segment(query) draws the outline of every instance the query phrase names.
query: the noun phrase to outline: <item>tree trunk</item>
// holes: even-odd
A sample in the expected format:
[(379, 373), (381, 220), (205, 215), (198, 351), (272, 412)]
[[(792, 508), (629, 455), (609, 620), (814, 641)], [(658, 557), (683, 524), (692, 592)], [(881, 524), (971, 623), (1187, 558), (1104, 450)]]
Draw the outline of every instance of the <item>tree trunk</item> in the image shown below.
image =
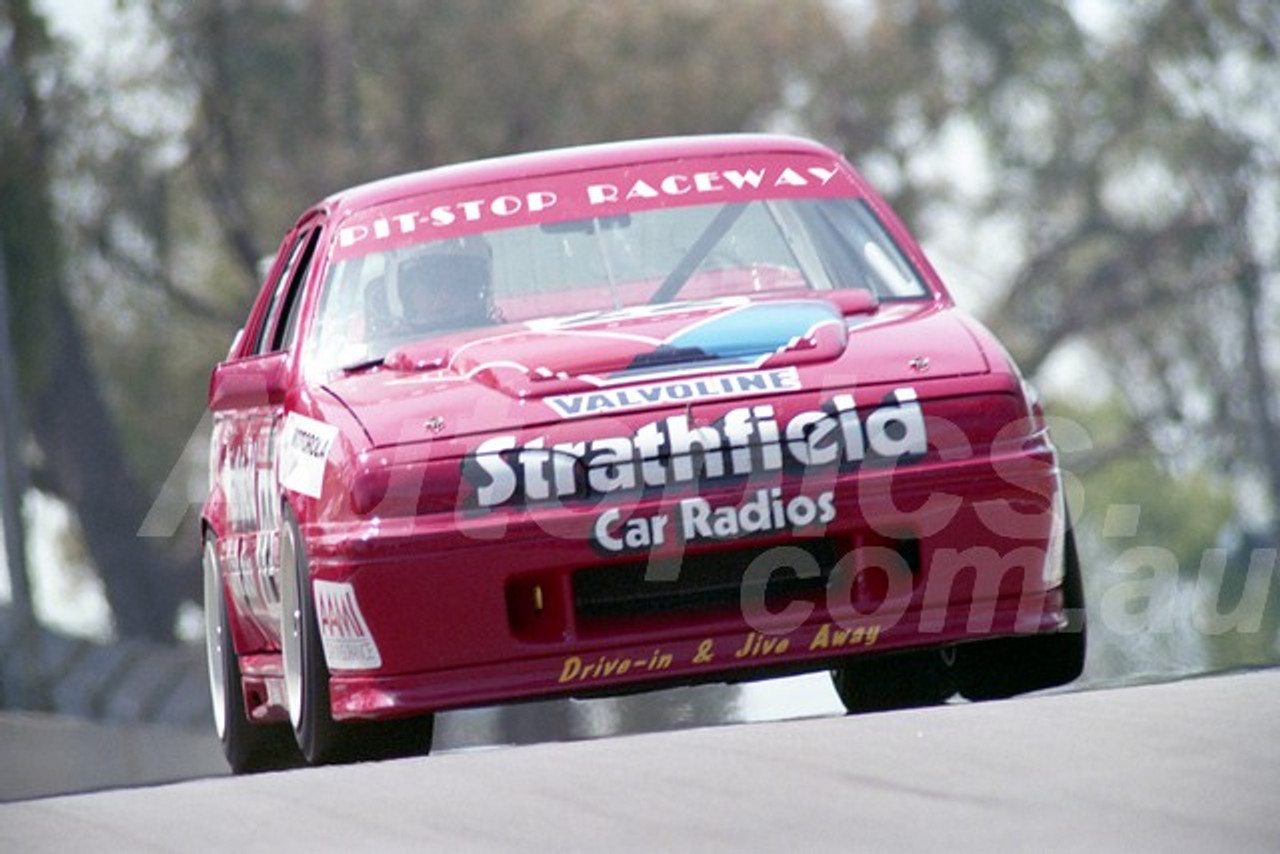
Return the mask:
[(1244, 269), (1235, 281), (1242, 299), (1244, 366), (1256, 436), (1261, 446), (1259, 450), (1271, 505), (1271, 521), (1270, 532), (1273, 543), (1280, 544), (1280, 424), (1276, 424), (1274, 395), (1265, 363), (1262, 323), (1262, 297), (1261, 273), (1255, 264), (1247, 262)]
[(47, 693), (39, 667), (40, 657), (37, 645), (42, 641), (37, 631), (31, 585), (25, 558), (25, 531), (21, 510), (26, 488), (26, 472), (21, 450), (22, 423), (20, 397), (14, 363), (3, 239), (0, 237), (0, 523), (5, 547), (3, 556), (8, 570), (16, 643), (10, 648), (20, 660), (11, 683), (0, 687), (0, 697), (7, 708), (34, 709), (45, 708)]
[(3, 241), (0, 241), (0, 528), (3, 532), (5, 548), (4, 556), (9, 574), (12, 604), (20, 625), (24, 630), (33, 620), (33, 607), (30, 583), (25, 564), (25, 534), (21, 511), (22, 500), (26, 490), (26, 475), (21, 453), (21, 410), (16, 374), (13, 368), (13, 355)]
[(167, 578), (148, 543), (136, 534), (149, 506), (125, 462), (122, 444), (89, 365), (81, 332), (64, 295), (56, 289), (52, 295), (50, 323), (57, 346), (46, 350), (47, 365), (42, 366), (43, 383), (33, 392), (30, 404), (30, 421), (44, 458), (44, 471), (57, 493), (75, 508), (86, 546), (99, 572), (120, 636), (171, 640), (179, 579)]
[[(0, 223), (10, 308), (18, 323), (6, 328), (14, 333), (12, 366), (16, 361), (29, 433), (40, 450), (40, 464), (30, 472), (75, 508), (86, 546), (104, 584), (120, 636), (172, 639), (178, 572), (162, 573), (160, 560), (136, 534), (149, 504), (126, 466), (121, 443), (90, 366), (84, 338), (69, 301), (58, 226), (51, 197), (50, 160), (55, 147), (35, 69), (44, 69), (53, 50), (43, 21), (27, 0), (17, 0), (0, 7), (0, 31), (6, 23), (11, 33), (0, 67), (11, 84), (0, 129), (5, 153), (0, 164)], [(5, 407), (7, 419), (18, 407)]]

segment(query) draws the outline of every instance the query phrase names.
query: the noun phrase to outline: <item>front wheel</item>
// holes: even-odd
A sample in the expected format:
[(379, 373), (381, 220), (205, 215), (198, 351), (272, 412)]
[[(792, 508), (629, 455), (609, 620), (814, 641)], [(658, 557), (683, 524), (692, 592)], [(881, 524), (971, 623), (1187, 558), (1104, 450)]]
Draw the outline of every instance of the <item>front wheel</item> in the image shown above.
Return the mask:
[(1008, 698), (1022, 693), (1054, 687), (1074, 681), (1083, 671), (1086, 653), (1086, 626), (1083, 581), (1073, 533), (1068, 530), (1064, 553), (1063, 599), (1067, 615), (1067, 625), (1057, 633), (1002, 638), (963, 645), (957, 652), (956, 674), (959, 691), (968, 700), (979, 701)]
[(831, 672), (833, 684), (848, 713), (853, 714), (938, 705), (946, 701), (955, 691), (951, 676), (952, 649), (942, 648), (852, 658)]
[(431, 715), (386, 721), (338, 722), (332, 718), (329, 687), (330, 675), (324, 655), (311, 589), (309, 567), (305, 546), (296, 517), (286, 507), (281, 533), (281, 650), (289, 715), (297, 745), (308, 763), (317, 765), (427, 754), (432, 744), (433, 719)]
[(283, 724), (255, 724), (250, 721), (245, 707), (239, 663), (233, 645), (224, 586), (217, 557), (216, 540), (209, 534), (205, 540), (202, 554), (207, 663), (214, 724), (224, 753), (233, 772), (238, 774), (294, 767), (301, 764), (302, 758), (288, 727)]

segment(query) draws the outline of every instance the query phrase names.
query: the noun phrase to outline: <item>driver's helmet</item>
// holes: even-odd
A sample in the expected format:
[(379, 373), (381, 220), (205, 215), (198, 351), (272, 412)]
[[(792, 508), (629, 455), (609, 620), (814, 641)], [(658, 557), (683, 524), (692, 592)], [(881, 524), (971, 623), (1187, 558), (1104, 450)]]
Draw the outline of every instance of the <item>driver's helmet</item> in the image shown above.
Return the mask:
[(497, 320), (492, 304), (492, 249), (483, 237), (473, 236), (433, 242), (401, 263), (396, 272), (398, 294), (406, 324), (419, 330), (437, 330), (458, 329), (489, 324)]

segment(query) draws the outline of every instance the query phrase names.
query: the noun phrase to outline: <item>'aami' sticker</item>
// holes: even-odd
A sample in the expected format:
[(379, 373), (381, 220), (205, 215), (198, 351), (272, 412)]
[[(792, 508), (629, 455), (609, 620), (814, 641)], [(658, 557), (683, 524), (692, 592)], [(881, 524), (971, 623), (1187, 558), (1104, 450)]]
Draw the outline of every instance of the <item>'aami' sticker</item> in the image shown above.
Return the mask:
[(353, 587), (349, 584), (317, 580), (312, 582), (317, 622), (327, 665), (332, 669), (364, 670), (378, 668), (382, 664), (379, 650), (360, 611)]
[(327, 458), (338, 433), (337, 427), (290, 412), (286, 418), (281, 438), (280, 469), (280, 482), (283, 487), (314, 498), (320, 497)]

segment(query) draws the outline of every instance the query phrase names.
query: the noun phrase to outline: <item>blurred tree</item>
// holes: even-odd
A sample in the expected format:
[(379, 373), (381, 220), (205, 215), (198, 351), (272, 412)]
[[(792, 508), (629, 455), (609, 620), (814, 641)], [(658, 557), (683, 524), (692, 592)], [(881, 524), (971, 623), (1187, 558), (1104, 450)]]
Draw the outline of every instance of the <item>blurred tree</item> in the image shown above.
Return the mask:
[[(1171, 458), (1158, 454), (1150, 443), (1127, 442), (1132, 420), (1125, 400), (1114, 397), (1097, 406), (1073, 406), (1064, 402), (1055, 407), (1055, 427), (1090, 437), (1094, 448), (1124, 449), (1115, 456), (1067, 451), (1062, 462), (1078, 485), (1073, 510), (1090, 510), (1087, 521), (1075, 527), (1084, 565), (1094, 568), (1086, 577), (1088, 600), (1094, 608), (1089, 642), (1094, 653), (1089, 670), (1095, 678), (1131, 677), (1134, 672), (1186, 672), (1273, 663), (1280, 652), (1280, 585), (1276, 585), (1276, 550), (1265, 535), (1241, 529), (1240, 516), (1229, 478), (1187, 457)], [(1105, 619), (1109, 611), (1123, 601), (1127, 615), (1147, 624), (1141, 638)]]
[[(1228, 479), (1190, 460), (1171, 460), (1159, 454), (1149, 441), (1132, 442), (1132, 415), (1127, 401), (1117, 396), (1096, 405), (1081, 406), (1064, 401), (1054, 407), (1051, 425), (1055, 430), (1071, 429), (1089, 437), (1092, 447), (1064, 451), (1062, 465), (1078, 483), (1077, 494), (1073, 496), (1073, 511), (1092, 517), (1089, 524), (1076, 526), (1082, 550), (1087, 552), (1096, 566), (1111, 561), (1115, 553), (1133, 546), (1153, 546), (1168, 551), (1184, 579), (1194, 581), (1207, 546), (1216, 542), (1238, 513)], [(1097, 453), (1097, 449), (1123, 449), (1114, 457)], [(1192, 515), (1186, 511), (1189, 506), (1197, 509)]]
[[(22, 440), (21, 403), (14, 356), (16, 348), (12, 341), (12, 329), (18, 325), (11, 321), (6, 240), (3, 233), (15, 225), (11, 217), (0, 215), (0, 350), (0, 531), (4, 539), (4, 556), (9, 576), (9, 586), (20, 626), (25, 630), (33, 619), (31, 588), (25, 560), (25, 537), (21, 508), (26, 488), (26, 465), (21, 453)], [(19, 75), (14, 65), (13, 49), (9, 47), (4, 50), (0, 67), (0, 117), (6, 117), (2, 127), (7, 128), (0, 137), (0, 151), (7, 153), (14, 144), (13, 129), (22, 108), (19, 97), (20, 87), (13, 84)], [(18, 190), (8, 169), (0, 169), (0, 190), (7, 199)]]
[(1280, 6), (1263, 0), (1078, 4), (1031, 0), (1017, 3), (910, 0), (859, 5), (848, 31), (849, 49), (823, 85), (816, 86), (808, 114), (818, 131), (841, 141), (915, 222), (925, 227), (946, 211), (972, 235), (998, 224), (1014, 267), (990, 298), (988, 320), (1029, 373), (1037, 374), (1070, 344), (1088, 343), (1107, 377), (1129, 402), (1130, 424), (1123, 441), (1140, 436), (1165, 456), (1184, 455), (1260, 486), (1273, 542), (1280, 542), (1280, 405), (1273, 379), (1280, 367), (1280, 354), (1265, 345), (1280, 328), (1276, 199), (1280, 189), (1280, 164), (1275, 145), (1280, 127)]
[(817, 58), (840, 47), (826, 9), (819, 0), (779, 4), (755, 0), (730, 3), (680, 0), (610, 4), (570, 0), (443, 0), (427, 5), (406, 0), (375, 0), (357, 5), (326, 0), (258, 2), (152, 0), (146, 6), (173, 53), (164, 87), (189, 92), (195, 115), (186, 135), (185, 170), (222, 235), (224, 248), (251, 288), (257, 284), (256, 264), (273, 239), (304, 206), (338, 188), (399, 172), (504, 153), (615, 138), (690, 132), (734, 131), (760, 126), (783, 107)]
[(20, 632), (28, 631), (35, 620), (30, 578), (27, 571), (25, 551), (25, 534), (22, 505), (26, 489), (26, 465), (21, 451), (22, 439), (21, 403), (14, 364), (5, 259), (4, 242), (0, 238), (0, 535), (4, 543), (3, 557), (8, 573), (9, 588)]
[(176, 598), (169, 596), (162, 565), (142, 541), (133, 536), (146, 505), (146, 498), (126, 464), (117, 431), (88, 360), (86, 345), (69, 299), (62, 238), (52, 199), (52, 159), (58, 145), (49, 111), (60, 117), (68, 93), (58, 75), (62, 58), (54, 48), (44, 24), (26, 0), (9, 0), (0, 11), (0, 72), (3, 76), (5, 117), (0, 127), (3, 155), (0, 159), (0, 228), (14, 344), (29, 433), (40, 454), (30, 473), (36, 486), (61, 496), (76, 508), (83, 535), (101, 573), (115, 617), (115, 626), (121, 635), (163, 638), (171, 637)]

